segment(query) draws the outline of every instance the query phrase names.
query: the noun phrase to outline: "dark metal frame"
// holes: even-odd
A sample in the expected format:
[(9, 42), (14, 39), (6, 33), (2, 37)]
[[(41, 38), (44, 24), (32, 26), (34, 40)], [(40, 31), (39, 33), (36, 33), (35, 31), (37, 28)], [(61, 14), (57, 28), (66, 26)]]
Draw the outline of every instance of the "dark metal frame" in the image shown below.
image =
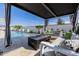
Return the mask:
[(72, 31), (75, 32), (76, 28), (76, 24), (77, 18), (76, 20), (77, 16), (77, 11), (79, 10), (77, 5), (77, 8), (75, 12), (74, 11), (74, 15), (72, 23), (73, 26)]
[(7, 47), (11, 45), (11, 41), (10, 36), (11, 38), (10, 28), (10, 24), (11, 12), (11, 4), (10, 3), (6, 3), (5, 6), (5, 19), (6, 25), (5, 30), (5, 34), (6, 46)]
[(46, 31), (46, 28), (48, 24), (48, 19), (45, 19), (44, 22), (44, 31)]

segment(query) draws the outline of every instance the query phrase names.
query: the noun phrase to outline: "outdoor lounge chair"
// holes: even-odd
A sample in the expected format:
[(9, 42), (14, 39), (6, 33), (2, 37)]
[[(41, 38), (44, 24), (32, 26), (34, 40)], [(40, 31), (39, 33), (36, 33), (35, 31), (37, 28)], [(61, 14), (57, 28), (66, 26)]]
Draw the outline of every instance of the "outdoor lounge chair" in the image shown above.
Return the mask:
[[(45, 55), (42, 53), (47, 53), (49, 51), (53, 52), (55, 51), (49, 48), (50, 47), (44, 47), (47, 45), (48, 46), (49, 46), (49, 45), (53, 47), (58, 46), (64, 41), (64, 39), (60, 37), (58, 37), (53, 43), (45, 42), (41, 42), (40, 49), (41, 49), (40, 54), (43, 55)], [(43, 46), (42, 47), (42, 43), (45, 43), (43, 45), (45, 44), (45, 46)], [(52, 54), (56, 55), (53, 53), (52, 53)], [(45, 50), (46, 50), (46, 51), (45, 52)], [(41, 51), (42, 51), (42, 52), (41, 53)], [(50, 52), (50, 54), (51, 54), (51, 53)]]
[[(45, 42), (41, 42), (40, 50), (41, 48), (40, 52), (40, 56), (43, 56), (41, 55), (46, 56), (57, 56), (55, 55), (60, 56), (79, 56), (79, 53), (75, 52), (72, 50), (67, 49), (60, 47), (59, 46), (50, 44)], [(43, 47), (48, 47), (49, 48), (48, 51), (44, 52), (43, 48), (42, 50)], [(51, 49), (51, 50), (50, 51), (50, 49)]]
[[(79, 48), (78, 48), (79, 44), (76, 44), (79, 40), (78, 41), (75, 41), (75, 40), (72, 42), (73, 45), (75, 45), (72, 47), (72, 45), (66, 45), (67, 44), (67, 41), (62, 39), (62, 38), (59, 37), (59, 38), (56, 39), (53, 43), (50, 44), (50, 43), (47, 42), (41, 42), (41, 45), (40, 48), (41, 50), (40, 50), (40, 55), (43, 55), (43, 56), (54, 56), (54, 55), (57, 55), (58, 56), (58, 55), (65, 56), (65, 55), (68, 55), (68, 56), (79, 56), (79, 53), (78, 52), (79, 52)], [(76, 46), (76, 47), (75, 46)], [(74, 48), (75, 47), (75, 48)]]

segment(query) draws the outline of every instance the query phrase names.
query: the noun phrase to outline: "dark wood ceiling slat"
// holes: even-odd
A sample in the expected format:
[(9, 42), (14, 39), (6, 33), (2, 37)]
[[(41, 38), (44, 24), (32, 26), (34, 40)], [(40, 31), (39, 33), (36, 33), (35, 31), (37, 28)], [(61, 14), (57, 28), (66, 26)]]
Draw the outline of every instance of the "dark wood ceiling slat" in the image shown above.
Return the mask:
[[(53, 17), (54, 17), (41, 3), (13, 3), (15, 4), (11, 4), (22, 9), (29, 12), (41, 17), (47, 19)], [(76, 11), (77, 7), (78, 4), (76, 3), (44, 3), (57, 15), (55, 16), (60, 16), (74, 13)]]

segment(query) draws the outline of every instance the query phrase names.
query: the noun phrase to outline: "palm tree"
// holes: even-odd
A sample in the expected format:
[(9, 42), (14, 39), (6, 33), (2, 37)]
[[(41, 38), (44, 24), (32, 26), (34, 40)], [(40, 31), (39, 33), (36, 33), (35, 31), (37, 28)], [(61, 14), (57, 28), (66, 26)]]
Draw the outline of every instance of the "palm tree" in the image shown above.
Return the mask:
[(38, 33), (40, 33), (40, 29), (44, 27), (41, 25), (37, 25), (35, 26), (38, 30)]
[(23, 28), (22, 25), (15, 25), (14, 28), (17, 32), (18, 31)]
[(57, 24), (59, 25), (63, 25), (65, 23), (62, 21), (63, 20), (59, 18)]

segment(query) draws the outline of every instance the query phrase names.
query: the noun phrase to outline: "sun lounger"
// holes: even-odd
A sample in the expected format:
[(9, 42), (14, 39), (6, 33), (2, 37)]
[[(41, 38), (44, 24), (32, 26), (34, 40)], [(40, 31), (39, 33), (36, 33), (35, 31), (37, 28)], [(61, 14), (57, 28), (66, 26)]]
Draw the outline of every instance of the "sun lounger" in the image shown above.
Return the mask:
[[(50, 46), (55, 47), (53, 46), (58, 46), (65, 40), (63, 38), (59, 37), (55, 40), (54, 41), (53, 43), (46, 42), (41, 42), (40, 48), (41, 50), (45, 48), (46, 47), (42, 47), (42, 43), (43, 43), (44, 46)], [(49, 48), (48, 51), (50, 50)], [(47, 51), (46, 50), (46, 52), (47, 52)]]
[[(79, 56), (79, 53), (76, 52), (73, 50), (72, 46), (66, 46), (66, 45), (64, 45), (64, 43), (66, 41), (62, 40), (62, 38), (59, 38), (51, 44), (47, 42), (41, 42), (41, 47), (40, 48), (41, 50), (40, 50), (40, 55), (43, 55), (45, 53), (45, 55), (50, 55), (51, 56), (51, 53), (53, 54), (53, 57), (54, 55), (58, 55), (58, 52), (60, 55), (64, 55), (65, 56), (65, 55), (68, 55), (68, 56)], [(48, 50), (45, 51), (46, 48), (45, 47), (48, 47)], [(50, 53), (48, 53), (49, 51)], [(61, 39), (61, 40), (60, 40)], [(63, 43), (63, 44), (62, 43)], [(50, 51), (51, 51), (51, 52)], [(52, 52), (53, 52), (53, 53)], [(48, 54), (47, 54), (48, 53)]]

